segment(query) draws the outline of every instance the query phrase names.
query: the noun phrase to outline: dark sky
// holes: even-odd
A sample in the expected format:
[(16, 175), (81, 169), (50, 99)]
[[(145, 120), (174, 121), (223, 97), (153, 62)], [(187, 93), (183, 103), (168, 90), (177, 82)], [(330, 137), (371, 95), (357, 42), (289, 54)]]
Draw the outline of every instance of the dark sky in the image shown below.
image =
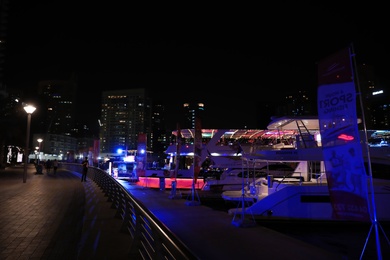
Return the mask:
[(7, 39), (7, 58), (6, 77), (8, 87), (23, 87), (34, 88), (39, 80), (66, 78), (74, 71), (79, 79), (79, 86), (91, 100), (82, 109), (92, 124), (96, 124), (100, 109), (100, 94), (102, 90), (110, 90), (147, 87), (153, 90), (153, 95), (166, 101), (170, 123), (175, 123), (175, 112), (184, 101), (200, 101), (205, 103), (208, 117), (205, 123), (207, 128), (255, 128), (262, 114), (254, 111), (259, 103), (272, 101), (280, 102), (285, 91), (300, 89), (317, 91), (316, 62), (352, 43), (355, 48), (356, 58), (374, 66), (377, 76), (376, 85), (388, 85), (389, 54), (386, 49), (389, 45), (385, 6), (364, 3), (339, 6), (328, 2), (318, 3), (311, 1), (275, 1), (265, 4), (256, 1), (252, 3), (224, 2), (217, 4), (193, 2), (170, 4), (149, 3), (142, 5), (126, 1), (39, 1), (11, 0)]

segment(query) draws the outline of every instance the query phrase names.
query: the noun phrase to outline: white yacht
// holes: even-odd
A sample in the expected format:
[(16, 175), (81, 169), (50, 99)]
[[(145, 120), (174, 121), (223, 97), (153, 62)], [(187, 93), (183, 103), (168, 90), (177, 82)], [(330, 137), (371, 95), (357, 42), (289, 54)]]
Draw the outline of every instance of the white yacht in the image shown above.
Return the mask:
[[(299, 133), (294, 140), (294, 148), (281, 148), (265, 149), (261, 147), (254, 147), (250, 153), (243, 154), (242, 158), (243, 168), (251, 168), (254, 164), (262, 162), (290, 161), (299, 163), (293, 174), (276, 178), (271, 175), (259, 178), (247, 185), (243, 185), (240, 191), (224, 191), (221, 197), (227, 201), (237, 201), (237, 207), (229, 210), (229, 214), (247, 214), (262, 219), (290, 219), (324, 220), (335, 221), (329, 190), (328, 181), (325, 171), (321, 145), (321, 141), (318, 135), (319, 131), (317, 118), (310, 118), (296, 117), (290, 118), (284, 117), (271, 122), (267, 129), (294, 130)], [(390, 199), (390, 148), (386, 146), (379, 147), (362, 145), (364, 157), (366, 164), (370, 163), (371, 175), (367, 179), (369, 210), (371, 214), (375, 210), (379, 220), (390, 220), (390, 208), (387, 203)], [(369, 147), (369, 154), (366, 147)]]
[[(265, 149), (273, 149), (276, 147), (292, 147), (292, 144), (282, 143), (278, 142), (282, 137), (284, 141), (291, 140), (295, 132), (293, 131), (277, 131), (265, 129), (202, 129), (202, 139), (201, 162), (202, 168), (198, 177), (201, 181), (202, 185), (195, 186), (200, 189), (211, 190), (238, 190), (241, 183), (240, 172), (242, 165), (241, 159), (243, 154), (250, 153), (254, 146), (254, 142), (257, 142), (256, 147), (261, 146)], [(194, 138), (195, 134), (194, 129), (181, 129), (180, 134), (180, 149), (179, 154), (177, 143), (173, 143), (167, 148), (166, 153), (168, 157), (168, 162), (164, 169), (148, 169), (144, 177), (138, 177), (142, 182), (144, 178), (147, 178), (149, 182), (154, 178), (168, 177), (178, 179), (178, 183), (184, 179), (192, 179), (194, 176), (193, 162), (194, 158)], [(259, 163), (256, 171), (264, 174), (264, 167), (268, 164), (264, 163)], [(175, 177), (175, 164), (178, 160), (177, 174)], [(177, 137), (178, 131), (173, 131), (172, 134)], [(248, 177), (252, 175), (249, 173)]]

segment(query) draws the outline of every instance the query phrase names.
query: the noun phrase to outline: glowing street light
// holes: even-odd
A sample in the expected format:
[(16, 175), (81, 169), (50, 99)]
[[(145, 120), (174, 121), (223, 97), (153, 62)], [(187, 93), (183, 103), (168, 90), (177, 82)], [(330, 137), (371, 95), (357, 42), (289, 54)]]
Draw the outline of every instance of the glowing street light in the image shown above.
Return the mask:
[(39, 143), (38, 150), (38, 157), (37, 164), (41, 163), (40, 162), (40, 156), (41, 148), (41, 144), (43, 140), (42, 138), (38, 138), (37, 141)]
[(36, 109), (37, 108), (31, 105), (27, 105), (23, 107), (27, 114), (27, 123), (26, 138), (25, 155), (24, 153), (25, 159), (24, 166), (23, 183), (26, 183), (27, 173), (28, 154), (29, 138), (30, 134), (31, 116), (31, 115)]
[(39, 148), (37, 145), (35, 148), (34, 154), (35, 152), (35, 161), (38, 165), (38, 152)]

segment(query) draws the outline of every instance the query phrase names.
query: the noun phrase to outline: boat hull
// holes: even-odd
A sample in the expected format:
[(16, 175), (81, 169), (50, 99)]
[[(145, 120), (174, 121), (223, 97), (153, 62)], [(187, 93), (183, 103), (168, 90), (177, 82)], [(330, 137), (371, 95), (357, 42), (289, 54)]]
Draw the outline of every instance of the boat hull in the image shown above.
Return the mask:
[[(245, 206), (234, 208), (229, 210), (229, 214), (250, 214), (256, 218), (267, 219), (284, 219), (289, 220), (293, 219), (300, 220), (304, 219), (309, 220), (338, 221), (343, 221), (345, 220), (335, 218), (327, 185), (311, 184), (293, 185), (286, 185), (275, 192), (275, 185), (268, 190), (268, 194), (264, 193), (257, 195), (240, 196), (237, 192), (235, 196), (231, 193), (226, 193), (222, 195), (225, 200), (235, 201)], [(387, 206), (390, 199), (390, 181), (386, 180), (374, 180), (374, 199), (369, 191), (368, 198), (372, 219), (374, 216), (374, 202), (375, 204), (375, 213), (377, 220), (384, 221), (390, 221), (390, 207)]]

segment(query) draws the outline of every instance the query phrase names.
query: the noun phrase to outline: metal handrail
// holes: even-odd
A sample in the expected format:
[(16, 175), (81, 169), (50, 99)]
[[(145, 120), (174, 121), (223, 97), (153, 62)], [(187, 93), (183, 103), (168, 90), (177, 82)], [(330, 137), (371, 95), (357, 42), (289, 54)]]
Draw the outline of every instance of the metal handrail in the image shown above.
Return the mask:
[[(115, 217), (120, 217), (122, 221), (121, 231), (128, 233), (132, 238), (132, 244), (129, 245), (131, 257), (137, 259), (199, 259), (189, 248), (136, 198), (131, 195), (118, 181), (103, 170), (99, 168), (91, 166), (89, 172), (91, 178), (102, 190), (108, 197), (108, 201), (112, 202), (111, 207), (116, 209)], [(80, 173), (82, 170), (81, 164), (69, 163), (62, 163), (62, 168)]]

